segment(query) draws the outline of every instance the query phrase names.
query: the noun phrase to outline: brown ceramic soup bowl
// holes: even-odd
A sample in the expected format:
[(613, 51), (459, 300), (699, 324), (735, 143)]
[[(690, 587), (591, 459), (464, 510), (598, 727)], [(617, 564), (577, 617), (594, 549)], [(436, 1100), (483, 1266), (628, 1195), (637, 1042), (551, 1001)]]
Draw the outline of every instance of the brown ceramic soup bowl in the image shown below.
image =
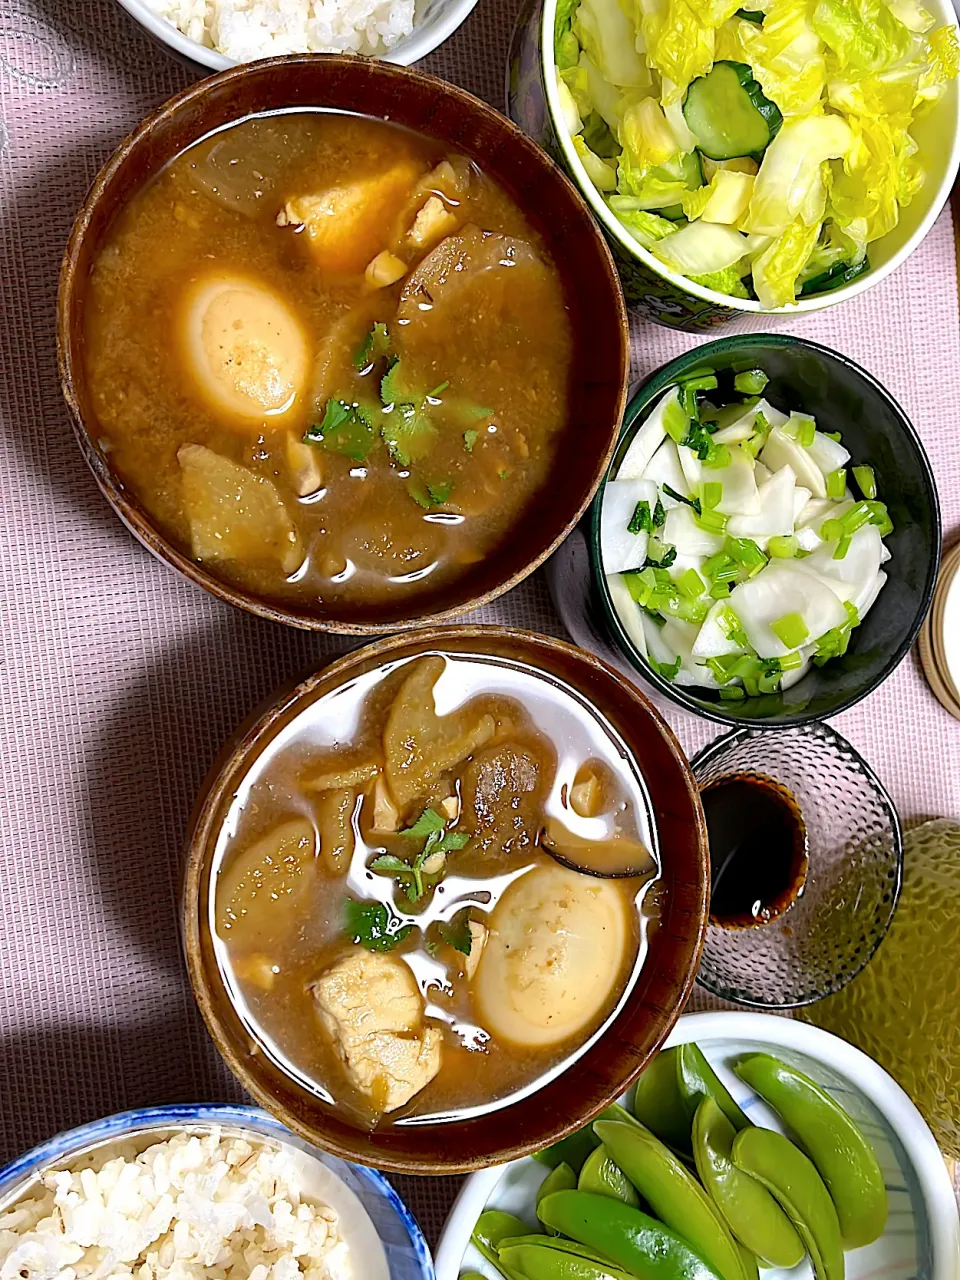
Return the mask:
[[(262, 617), (307, 629), (368, 635), (449, 618), (487, 603), (516, 585), (551, 554), (583, 514), (609, 464), (624, 406), (628, 359), (626, 316), (619, 282), (609, 251), (585, 203), (561, 170), (510, 121), (471, 95), (432, 76), (376, 61), (336, 55), (279, 57), (232, 69), (196, 84), (157, 110), (122, 144), (100, 172), (75, 222), (62, 267), (58, 304), (58, 344), (62, 387), (84, 456), (104, 494), (124, 523), (151, 552), (212, 594)], [(545, 491), (537, 494), (493, 554), (468, 567), (450, 583), (385, 602), (301, 606), (256, 595), (217, 576), (166, 537), (142, 505), (118, 479), (103, 448), (84, 362), (84, 318), (92, 267), (114, 221), (130, 199), (183, 150), (219, 128), (257, 113), (309, 106), (362, 114), (400, 124), (469, 156), (509, 194), (542, 237), (558, 271), (573, 332), (569, 417)]]
[[(572, 645), (523, 631), (491, 627), (454, 627), (424, 630), (379, 641), (335, 661), (285, 691), (240, 727), (215, 763), (198, 799), (188, 839), (183, 886), (183, 923), (187, 961), (194, 991), (209, 1031), (229, 1067), (258, 1102), (303, 1137), (344, 1158), (391, 1171), (424, 1174), (458, 1174), (533, 1153), (584, 1125), (631, 1084), (671, 1029), (690, 994), (702, 948), (708, 900), (709, 870), (705, 825), (697, 789), (687, 761), (668, 726), (642, 694), (604, 662)], [(262, 1049), (236, 1009), (216, 954), (210, 921), (217, 844), (245, 776), (288, 730), (294, 720), (331, 692), (342, 691), (366, 673), (424, 654), (474, 655), (532, 669), (535, 676), (565, 684), (600, 713), (638, 767), (663, 866), (657, 888), (658, 923), (650, 930), (644, 962), (619, 1008), (581, 1053), (538, 1087), (485, 1114), (363, 1130), (348, 1122), (341, 1108), (322, 1101), (278, 1067)]]

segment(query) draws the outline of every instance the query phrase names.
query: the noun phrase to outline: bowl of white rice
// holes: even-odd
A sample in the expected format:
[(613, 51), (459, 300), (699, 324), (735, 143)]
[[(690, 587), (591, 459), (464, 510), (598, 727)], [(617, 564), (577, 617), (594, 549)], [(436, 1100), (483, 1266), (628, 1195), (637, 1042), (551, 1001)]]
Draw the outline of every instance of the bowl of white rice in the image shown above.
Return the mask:
[(240, 1106), (184, 1105), (129, 1111), (58, 1135), (0, 1171), (0, 1275), (7, 1280), (183, 1280), (436, 1280), (428, 1246), (414, 1218), (383, 1175), (316, 1150), (258, 1109)]
[(411, 65), (434, 50), (464, 22), (478, 0), (118, 0), (121, 5), (152, 36), (182, 58), (215, 71), (258, 59), (293, 53), (353, 53), (376, 57), (401, 65)]

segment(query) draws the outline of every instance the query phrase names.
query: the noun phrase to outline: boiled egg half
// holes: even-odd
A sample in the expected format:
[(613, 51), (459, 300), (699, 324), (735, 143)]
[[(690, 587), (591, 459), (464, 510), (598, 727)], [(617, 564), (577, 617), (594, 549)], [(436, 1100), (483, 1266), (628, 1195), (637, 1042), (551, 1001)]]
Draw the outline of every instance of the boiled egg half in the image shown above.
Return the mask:
[(583, 875), (556, 865), (540, 865), (510, 885), (490, 917), (490, 933), (474, 980), (473, 993), (478, 1017), (485, 1029), (497, 1038), (530, 1047), (541, 1048), (562, 1043), (595, 1022), (617, 988), (633, 942), (628, 903), (619, 887), (610, 880)]
[(289, 411), (303, 391), (309, 373), (310, 355), (306, 332), (285, 301), (264, 284), (245, 277), (217, 272), (206, 275), (189, 287), (183, 301), (180, 324), (181, 346), (196, 388), (213, 411), (243, 426), (280, 417)]

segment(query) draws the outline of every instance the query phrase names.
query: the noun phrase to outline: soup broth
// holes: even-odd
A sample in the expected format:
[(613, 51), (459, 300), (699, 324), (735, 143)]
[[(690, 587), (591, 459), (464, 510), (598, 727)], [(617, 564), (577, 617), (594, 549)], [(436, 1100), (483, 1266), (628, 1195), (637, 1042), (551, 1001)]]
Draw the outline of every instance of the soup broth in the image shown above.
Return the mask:
[(545, 482), (567, 422), (571, 329), (559, 276), (538, 234), (506, 192), (471, 161), (399, 126), (357, 116), (308, 109), (246, 119), (188, 148), (120, 211), (94, 264), (85, 316), (85, 366), (101, 443), (117, 475), (171, 542), (220, 577), (264, 599), (323, 615), (326, 608), (375, 606), (440, 591), (489, 556), (506, 539)]
[[(276, 737), (238, 789), (222, 828), (214, 860), (208, 919), (221, 972), (247, 1030), (281, 1069), (361, 1126), (434, 1122), (489, 1110), (543, 1084), (587, 1047), (622, 1006), (641, 968), (657, 913), (651, 890), (659, 878), (659, 857), (647, 790), (620, 737), (571, 687), (524, 664), (486, 657), (434, 653), (384, 666), (317, 700)], [(549, 846), (574, 857), (580, 844), (616, 849), (642, 871), (629, 878), (605, 879), (561, 866), (546, 850)]]

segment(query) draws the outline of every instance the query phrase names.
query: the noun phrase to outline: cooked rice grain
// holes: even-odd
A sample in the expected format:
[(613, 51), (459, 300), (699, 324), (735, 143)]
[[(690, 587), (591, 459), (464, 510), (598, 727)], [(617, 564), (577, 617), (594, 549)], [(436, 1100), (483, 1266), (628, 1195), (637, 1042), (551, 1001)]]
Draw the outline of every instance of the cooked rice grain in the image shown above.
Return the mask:
[(0, 1280), (253, 1280), (352, 1280), (347, 1246), (339, 1235), (337, 1215), (330, 1207), (300, 1201), (295, 1165), (285, 1151), (212, 1132), (202, 1136), (181, 1133), (138, 1154), (114, 1155), (97, 1166), (45, 1172), (41, 1192), (0, 1212)]
[(414, 0), (145, 0), (147, 7), (168, 21), (191, 39), (204, 46), (215, 49), (238, 63), (270, 56), (298, 52), (353, 52), (365, 54), (383, 53), (414, 30)]

